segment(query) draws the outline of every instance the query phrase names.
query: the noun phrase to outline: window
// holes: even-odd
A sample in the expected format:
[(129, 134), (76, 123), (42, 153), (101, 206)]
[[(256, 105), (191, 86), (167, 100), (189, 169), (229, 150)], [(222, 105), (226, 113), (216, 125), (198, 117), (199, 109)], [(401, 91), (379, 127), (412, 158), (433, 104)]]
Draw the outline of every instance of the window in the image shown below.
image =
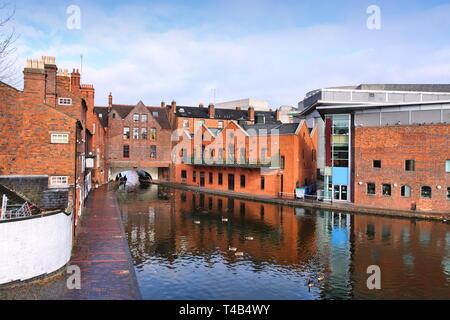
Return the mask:
[(150, 158), (155, 159), (157, 158), (157, 147), (155, 145), (151, 145), (153, 146), (150, 146)]
[(130, 128), (128, 127), (124, 127), (123, 130), (123, 139), (125, 140), (129, 140), (130, 138)]
[(402, 197), (406, 197), (407, 198), (411, 196), (411, 187), (407, 185), (405, 185), (401, 187), (401, 195)]
[(370, 195), (375, 195), (376, 193), (376, 188), (374, 183), (367, 183), (367, 194)]
[(72, 105), (72, 99), (70, 98), (58, 98), (58, 104), (61, 105)]
[(130, 152), (129, 145), (124, 145), (123, 148), (123, 157), (125, 158), (129, 158), (130, 154)]
[(189, 128), (189, 120), (188, 119), (184, 119), (183, 122), (183, 128)]
[(139, 138), (139, 128), (133, 128), (133, 138), (134, 140), (138, 140)]
[(112, 115), (113, 120), (114, 119), (116, 118), (116, 114), (114, 112)]
[(97, 124), (93, 123), (93, 129), (92, 133), (95, 134), (96, 132), (96, 125)]
[(450, 160), (446, 160), (445, 165), (445, 171), (446, 173), (450, 173)]
[(285, 157), (283, 156), (281, 156), (280, 161), (280, 169), (285, 169)]
[(376, 168), (381, 168), (381, 160), (373, 160), (373, 167)]
[(221, 185), (223, 184), (223, 175), (224, 174), (220, 173), (218, 175), (218, 184)]
[(261, 176), (261, 179), (260, 184), (261, 190), (264, 190), (265, 188), (265, 177), (263, 176)]
[(193, 171), (193, 182), (196, 182), (196, 171)]
[(141, 115), (141, 122), (147, 122), (148, 118), (146, 114), (142, 114), (144, 115)]
[(143, 140), (147, 140), (148, 137), (147, 128), (141, 128), (141, 136)]
[(153, 117), (158, 117), (159, 115), (158, 111), (153, 111), (152, 114)]
[(245, 147), (241, 147), (240, 150), (240, 162), (241, 164), (245, 164), (246, 162), (246, 151)]
[(224, 122), (223, 121), (219, 121), (218, 123), (218, 127), (219, 129), (223, 129), (224, 125)]
[(209, 184), (213, 184), (213, 174), (211, 171), (209, 174)]
[(135, 113), (133, 116), (133, 121), (135, 122), (139, 122), (139, 114)]
[(69, 134), (67, 133), (52, 133), (51, 136), (51, 143), (58, 144), (68, 144), (69, 142)]
[(432, 191), (431, 187), (427, 186), (422, 186), (421, 191), (421, 197), (424, 198), (432, 198)]
[(51, 177), (50, 178), (50, 186), (53, 187), (68, 187), (68, 177), (66, 176), (53, 176)]
[(265, 162), (266, 160), (267, 148), (262, 148), (261, 151), (260, 160), (261, 162)]
[(391, 185), (389, 184), (383, 184), (382, 187), (382, 195), (385, 196), (391, 196)]
[(447, 200), (450, 200), (450, 187), (447, 187)]
[(240, 186), (241, 188), (245, 188), (246, 180), (246, 179), (245, 175), (241, 175), (240, 178)]
[(415, 160), (405, 160), (405, 170), (408, 171), (415, 171)]
[(187, 179), (187, 171), (186, 170), (182, 170), (181, 173), (181, 178), (183, 179)]
[(156, 141), (157, 135), (157, 129), (155, 128), (151, 128), (150, 131), (150, 140), (154, 141), (155, 139)]

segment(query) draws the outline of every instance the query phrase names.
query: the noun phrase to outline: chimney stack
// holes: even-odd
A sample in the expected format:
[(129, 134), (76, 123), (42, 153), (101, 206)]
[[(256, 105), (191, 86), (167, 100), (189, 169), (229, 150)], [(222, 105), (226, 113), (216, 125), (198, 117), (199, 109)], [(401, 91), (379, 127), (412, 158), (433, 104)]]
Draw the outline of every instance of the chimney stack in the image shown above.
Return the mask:
[(65, 90), (70, 91), (70, 76), (67, 69), (58, 69), (57, 74), (57, 86), (59, 85), (63, 87)]
[(236, 111), (240, 111), (241, 109), (241, 107), (240, 106), (236, 106)]
[(56, 97), (57, 93), (56, 88), (57, 80), (56, 75), (57, 77), (57, 67), (55, 63), (55, 57), (46, 56), (42, 56), (42, 60), (44, 67), (46, 77), (45, 90), (45, 102), (50, 105), (56, 106)]
[(71, 79), (70, 86), (71, 92), (76, 93), (80, 91), (80, 82), (81, 76), (78, 69), (73, 69), (72, 73), (71, 74)]
[(204, 107), (203, 103), (200, 103), (199, 106), (199, 108), (203, 108)]
[(44, 64), (42, 60), (31, 59), (27, 59), (25, 68), (23, 72), (24, 74), (24, 95), (37, 100), (35, 101), (44, 102), (45, 100), (46, 80), (45, 69)]
[(250, 106), (248, 109), (248, 113), (249, 121), (253, 123), (255, 122), (255, 112), (254, 107)]
[(161, 108), (165, 108), (166, 105), (164, 101), (161, 101)]
[(176, 102), (174, 99), (171, 104), (171, 111), (174, 113), (176, 113), (176, 105), (177, 107)]
[(208, 112), (209, 118), (214, 118), (215, 116), (215, 108), (213, 103), (210, 103), (208, 107)]
[(110, 107), (111, 109), (113, 102), (113, 97), (111, 91), (108, 96), (108, 107)]
[(280, 121), (280, 111), (278, 108), (275, 113), (276, 120), (279, 121)]

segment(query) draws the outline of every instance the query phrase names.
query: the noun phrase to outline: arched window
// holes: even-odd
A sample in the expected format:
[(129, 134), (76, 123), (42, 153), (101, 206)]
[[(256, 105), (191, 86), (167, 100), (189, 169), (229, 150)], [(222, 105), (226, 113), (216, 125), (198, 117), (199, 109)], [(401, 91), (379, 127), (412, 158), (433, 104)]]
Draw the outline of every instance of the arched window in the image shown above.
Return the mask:
[(427, 186), (422, 186), (421, 191), (421, 197), (424, 198), (431, 198), (432, 196), (432, 191), (431, 187)]
[(402, 197), (406, 197), (407, 198), (411, 196), (411, 187), (407, 185), (403, 185), (402, 187), (401, 185), (401, 195)]

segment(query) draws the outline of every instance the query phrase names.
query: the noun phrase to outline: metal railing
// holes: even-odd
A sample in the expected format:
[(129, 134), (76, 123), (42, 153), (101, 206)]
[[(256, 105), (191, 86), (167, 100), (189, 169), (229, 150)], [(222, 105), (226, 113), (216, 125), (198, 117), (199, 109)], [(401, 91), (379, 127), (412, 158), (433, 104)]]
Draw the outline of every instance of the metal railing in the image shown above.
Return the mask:
[(8, 199), (5, 194), (4, 196), (3, 194), (2, 201), (2, 206), (0, 210), (0, 220), (8, 220), (26, 217), (28, 217), (32, 215), (32, 211), (28, 203), (26, 202), (21, 205), (8, 205)]

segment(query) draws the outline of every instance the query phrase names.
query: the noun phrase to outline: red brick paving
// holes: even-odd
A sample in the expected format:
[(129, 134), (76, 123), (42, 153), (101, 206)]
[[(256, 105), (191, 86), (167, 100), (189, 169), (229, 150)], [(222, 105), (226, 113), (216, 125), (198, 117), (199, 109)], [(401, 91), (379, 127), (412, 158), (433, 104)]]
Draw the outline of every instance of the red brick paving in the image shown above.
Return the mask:
[(132, 300), (141, 298), (130, 254), (123, 227), (117, 202), (114, 193), (105, 186), (93, 191), (87, 203), (84, 214), (77, 231), (77, 238), (70, 265), (79, 265), (81, 272), (81, 290), (66, 290), (65, 299), (90, 300)]

